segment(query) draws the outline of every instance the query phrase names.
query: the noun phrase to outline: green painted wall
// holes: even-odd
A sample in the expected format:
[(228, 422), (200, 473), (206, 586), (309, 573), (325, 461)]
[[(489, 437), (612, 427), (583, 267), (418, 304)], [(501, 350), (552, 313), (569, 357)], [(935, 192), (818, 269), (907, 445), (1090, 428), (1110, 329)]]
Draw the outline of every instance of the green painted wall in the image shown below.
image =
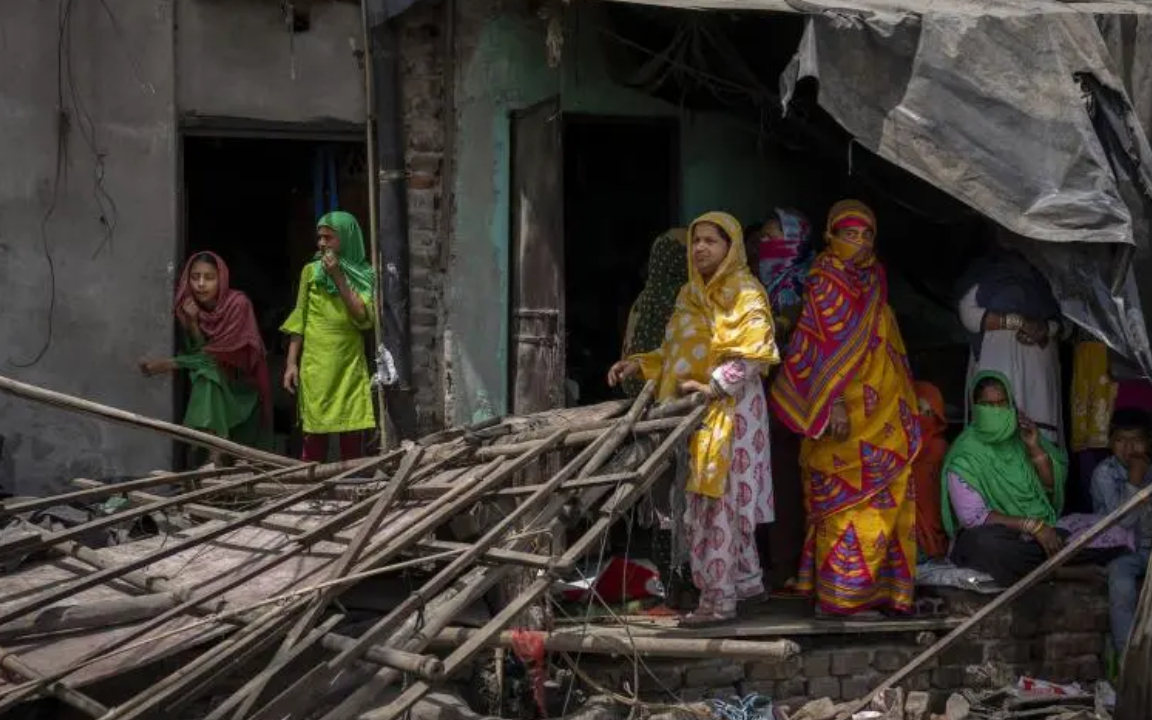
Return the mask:
[(451, 367), (451, 420), (467, 423), (507, 411), (508, 261), (510, 231), (509, 165), (510, 113), (559, 95), (564, 111), (615, 116), (675, 116), (681, 119), (682, 224), (707, 210), (727, 210), (745, 221), (764, 216), (773, 203), (792, 194), (783, 178), (772, 177), (771, 164), (759, 153), (760, 139), (757, 126), (722, 114), (693, 114), (612, 81), (605, 52), (606, 36), (596, 28), (603, 23), (596, 7), (576, 3), (565, 19), (566, 32), (561, 68), (549, 69), (546, 56), (545, 23), (518, 2), (489, 2), (460, 3), (458, 65), (455, 82), (457, 120), (454, 195), (453, 259), (446, 297), (449, 334), (446, 350)]

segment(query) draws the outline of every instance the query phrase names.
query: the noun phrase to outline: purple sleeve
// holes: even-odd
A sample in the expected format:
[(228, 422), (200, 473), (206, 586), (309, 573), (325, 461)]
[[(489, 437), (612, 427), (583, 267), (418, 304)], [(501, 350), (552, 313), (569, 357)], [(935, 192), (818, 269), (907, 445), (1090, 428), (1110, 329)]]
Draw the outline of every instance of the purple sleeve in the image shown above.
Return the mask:
[(751, 380), (759, 380), (759, 364), (741, 359), (733, 359), (721, 363), (713, 372), (711, 378), (712, 387), (733, 398), (737, 395), (742, 385)]
[(981, 495), (972, 488), (961, 476), (954, 472), (949, 472), (947, 476), (948, 490), (951, 506), (962, 527), (976, 527), (984, 524), (991, 512)]

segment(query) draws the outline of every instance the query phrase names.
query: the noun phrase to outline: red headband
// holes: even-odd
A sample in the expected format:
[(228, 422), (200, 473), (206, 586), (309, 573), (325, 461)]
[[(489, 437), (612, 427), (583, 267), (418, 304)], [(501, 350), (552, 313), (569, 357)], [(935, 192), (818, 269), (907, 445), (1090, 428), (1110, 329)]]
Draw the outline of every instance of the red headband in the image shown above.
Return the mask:
[(833, 231), (850, 228), (858, 227), (872, 229), (872, 224), (867, 218), (856, 215), (851, 215), (837, 221), (833, 226)]

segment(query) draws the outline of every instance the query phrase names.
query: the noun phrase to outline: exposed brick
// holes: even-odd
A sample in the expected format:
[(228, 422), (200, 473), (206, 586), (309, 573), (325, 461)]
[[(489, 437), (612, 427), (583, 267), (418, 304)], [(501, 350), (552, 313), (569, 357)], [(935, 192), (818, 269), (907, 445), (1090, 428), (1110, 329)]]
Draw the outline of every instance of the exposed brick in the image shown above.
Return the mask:
[(831, 675), (831, 653), (827, 651), (817, 651), (806, 652), (803, 656), (803, 674), (809, 678), (824, 677)]
[(881, 683), (883, 679), (881, 676), (871, 673), (864, 674), (841, 678), (841, 699), (850, 700), (862, 697)]
[(773, 680), (786, 680), (794, 678), (801, 674), (802, 660), (798, 655), (779, 661), (755, 662), (747, 664), (745, 672), (747, 678), (758, 680), (762, 679)]
[(1048, 636), (1044, 638), (1039, 659), (1047, 661), (1063, 659), (1088, 655), (1097, 655), (1104, 651), (1102, 635), (1091, 633), (1060, 633)]
[(807, 684), (807, 693), (808, 697), (817, 699), (827, 697), (836, 700), (840, 700), (840, 682), (838, 678), (830, 677), (818, 677), (814, 678), (809, 678)]
[(1027, 663), (1031, 657), (1032, 643), (1027, 641), (999, 640), (987, 642), (985, 646), (985, 657), (988, 661), (1000, 663)]
[(913, 658), (913, 653), (910, 649), (892, 647), (878, 648), (874, 653), (872, 664), (875, 669), (884, 672), (893, 672), (899, 669), (908, 663)]
[(869, 650), (850, 649), (833, 653), (831, 657), (830, 670), (832, 675), (839, 676), (853, 675), (865, 672), (870, 668), (871, 660), (871, 654)]
[(984, 661), (984, 645), (978, 642), (962, 641), (943, 651), (940, 655), (940, 663), (945, 666), (952, 665), (961, 666), (969, 664), (977, 664)]
[(774, 684), (772, 698), (786, 698), (803, 696), (807, 689), (807, 681), (802, 677), (798, 677), (792, 679), (779, 681)]
[(713, 688), (723, 686), (729, 686), (744, 679), (744, 665), (732, 663), (716, 667), (700, 667), (688, 669), (684, 681), (685, 687)]
[(1008, 637), (1012, 634), (1013, 618), (1011, 610), (1007, 610), (994, 613), (982, 621), (969, 633), (969, 637), (976, 639), (999, 639)]
[(932, 676), (931, 683), (933, 687), (946, 690), (957, 689), (963, 687), (964, 679), (964, 673), (963, 668), (952, 666), (944, 666), (932, 671)]
[(909, 676), (903, 685), (907, 691), (928, 691), (931, 687), (931, 675), (932, 671), (921, 671)]

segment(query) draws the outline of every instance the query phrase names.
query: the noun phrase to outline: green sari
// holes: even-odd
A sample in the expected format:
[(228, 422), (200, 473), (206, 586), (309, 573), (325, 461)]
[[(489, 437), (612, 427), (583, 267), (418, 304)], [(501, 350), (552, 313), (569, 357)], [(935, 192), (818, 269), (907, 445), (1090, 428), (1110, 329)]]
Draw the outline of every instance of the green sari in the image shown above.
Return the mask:
[(205, 432), (251, 447), (271, 447), (271, 439), (262, 421), (262, 411), (259, 393), (255, 386), (238, 379), (228, 377), (213, 358), (202, 349), (203, 344), (185, 337), (185, 353), (175, 357), (174, 361), (179, 369), (187, 372), (191, 389), (183, 421), (184, 426)]

